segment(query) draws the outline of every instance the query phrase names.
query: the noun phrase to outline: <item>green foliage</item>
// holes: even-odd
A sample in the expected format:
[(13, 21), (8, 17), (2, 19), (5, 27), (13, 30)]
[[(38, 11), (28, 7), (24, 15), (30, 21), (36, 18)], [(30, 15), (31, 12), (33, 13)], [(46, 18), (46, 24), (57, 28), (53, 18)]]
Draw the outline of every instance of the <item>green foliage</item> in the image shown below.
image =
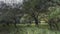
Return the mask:
[[(29, 12), (30, 11), (31, 12), (31, 10), (30, 9), (32, 9), (35, 12), (36, 11), (36, 12), (38, 11), (40, 12), (41, 11), (42, 12), (42, 11), (40, 10), (45, 9), (49, 7), (49, 2), (47, 0), (29, 0), (27, 2), (24, 3), (24, 7)], [(37, 10), (37, 11), (36, 11)]]
[(53, 7), (51, 8), (49, 18), (53, 18), (58, 16), (59, 14), (60, 16), (60, 7), (58, 5), (57, 7)]
[[(57, 34), (55, 33), (59, 34), (60, 32), (58, 31), (54, 31), (47, 29), (42, 29), (38, 27), (35, 26), (33, 27), (30, 26), (30, 27), (22, 25), (21, 27), (21, 25), (17, 26), (18, 28), (18, 32), (17, 32), (15, 27), (11, 25), (11, 26), (7, 28), (8, 27), (3, 27), (1, 28), (0, 26), (0, 29), (2, 29), (4, 30), (0, 30), (0, 34), (3, 34), (1, 33), (6, 34), (4, 33), (13, 34)], [(43, 27), (46, 28), (46, 26)], [(4, 28), (5, 28), (6, 29), (4, 29)]]

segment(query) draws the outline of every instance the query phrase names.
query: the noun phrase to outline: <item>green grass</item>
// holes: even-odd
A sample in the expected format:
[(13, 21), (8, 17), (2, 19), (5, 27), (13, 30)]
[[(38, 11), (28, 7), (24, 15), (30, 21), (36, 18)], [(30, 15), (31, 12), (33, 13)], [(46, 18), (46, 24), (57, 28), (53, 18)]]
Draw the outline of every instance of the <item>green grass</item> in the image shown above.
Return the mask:
[[(60, 34), (60, 32), (59, 31), (55, 31), (49, 30), (49, 26), (47, 25), (39, 25), (38, 27), (34, 25), (36, 24), (26, 25), (28, 24), (17, 24), (17, 28), (15, 28), (13, 24), (11, 25), (8, 27), (9, 26), (4, 27), (3, 28), (1, 24), (0, 27), (0, 34)], [(17, 31), (17, 29), (18, 29), (18, 30)]]

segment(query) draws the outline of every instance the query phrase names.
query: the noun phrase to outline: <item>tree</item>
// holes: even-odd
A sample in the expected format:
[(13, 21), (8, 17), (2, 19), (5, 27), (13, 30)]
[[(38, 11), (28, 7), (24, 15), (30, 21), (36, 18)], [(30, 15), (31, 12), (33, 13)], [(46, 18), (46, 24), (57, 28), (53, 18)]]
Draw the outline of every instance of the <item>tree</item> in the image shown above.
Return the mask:
[[(51, 29), (57, 28), (57, 30), (59, 30), (58, 23), (60, 19), (59, 20), (60, 11), (60, 7), (58, 6), (54, 7), (53, 8), (51, 7), (50, 11), (49, 20), (48, 24), (49, 24)], [(51, 11), (52, 11), (52, 12), (51, 13)]]
[(45, 13), (49, 11), (47, 10), (50, 6), (51, 5), (52, 6), (51, 2), (52, 3), (50, 0), (29, 0), (25, 2), (24, 3), (23, 8), (25, 13), (30, 14), (28, 15), (32, 16), (33, 19), (34, 17), (35, 23), (37, 26), (39, 22), (38, 20), (38, 17), (40, 13)]
[[(20, 19), (23, 15), (23, 14), (20, 9), (21, 5), (20, 4), (13, 4), (13, 6), (10, 6), (5, 3), (4, 2), (1, 6), (0, 11), (2, 13), (0, 17), (0, 22), (4, 22), (6, 24), (12, 23), (15, 24), (15, 27), (18, 22), (20, 23)], [(16, 7), (14, 6), (16, 5)], [(3, 5), (3, 6), (2, 7), (2, 5)], [(19, 6), (18, 7), (18, 5), (19, 5)], [(14, 8), (13, 9), (13, 7), (14, 7)]]

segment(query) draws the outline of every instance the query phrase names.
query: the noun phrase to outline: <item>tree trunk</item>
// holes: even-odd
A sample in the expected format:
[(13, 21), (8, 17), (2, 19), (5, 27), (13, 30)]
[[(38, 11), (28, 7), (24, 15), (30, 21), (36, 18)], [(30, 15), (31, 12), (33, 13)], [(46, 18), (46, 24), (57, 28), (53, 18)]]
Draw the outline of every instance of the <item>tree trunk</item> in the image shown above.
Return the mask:
[(53, 29), (54, 25), (53, 26), (54, 22), (53, 19), (49, 19), (49, 22), (48, 23), (50, 27), (50, 29)]
[(14, 19), (14, 23), (15, 29), (17, 27), (16, 24), (17, 22), (15, 17), (12, 19)]
[(16, 29), (17, 28), (16, 23), (15, 21), (14, 25)]
[(38, 19), (38, 15), (34, 14), (34, 11), (31, 16), (34, 18), (36, 26), (37, 24), (38, 26), (38, 21), (39, 23)]
[(56, 24), (55, 22), (55, 26), (58, 31), (59, 29), (57, 22)]
[(9, 22), (7, 22), (6, 25), (9, 26)]
[(50, 29), (55, 29), (59, 30), (58, 24), (57, 23), (54, 19), (50, 19), (48, 23), (50, 27)]
[(34, 17), (35, 23), (37, 26), (39, 22), (38, 23), (38, 18)]

